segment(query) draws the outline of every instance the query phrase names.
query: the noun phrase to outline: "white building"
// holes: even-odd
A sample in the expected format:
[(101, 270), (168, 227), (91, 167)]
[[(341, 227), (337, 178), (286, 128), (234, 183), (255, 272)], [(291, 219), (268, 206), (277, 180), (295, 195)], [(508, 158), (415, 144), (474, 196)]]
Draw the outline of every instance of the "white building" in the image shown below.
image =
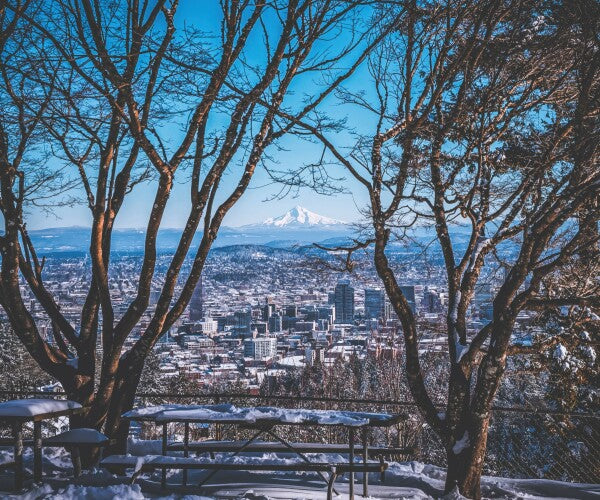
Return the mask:
[(277, 339), (274, 337), (259, 337), (255, 338), (244, 340), (244, 357), (260, 360), (270, 359), (275, 357), (277, 353)]

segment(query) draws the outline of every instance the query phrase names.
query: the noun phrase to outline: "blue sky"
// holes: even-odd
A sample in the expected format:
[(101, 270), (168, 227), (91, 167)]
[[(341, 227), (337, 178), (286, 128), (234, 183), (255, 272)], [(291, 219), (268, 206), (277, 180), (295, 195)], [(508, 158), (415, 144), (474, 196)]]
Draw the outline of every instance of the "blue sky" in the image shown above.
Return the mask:
[[(353, 194), (320, 195), (309, 189), (303, 189), (282, 199), (273, 199), (282, 187), (274, 184), (263, 169), (258, 169), (249, 188), (242, 198), (231, 210), (224, 221), (224, 225), (237, 226), (261, 221), (269, 217), (280, 215), (295, 205), (299, 204), (319, 214), (349, 222), (359, 220), (358, 207), (364, 206), (366, 199), (364, 191), (359, 186), (348, 184)], [(89, 209), (84, 204), (57, 209), (52, 213), (33, 211), (28, 218), (28, 226), (32, 229), (65, 226), (88, 226), (92, 223)], [(144, 227), (147, 222), (146, 215), (152, 202), (155, 183), (137, 186), (135, 191), (129, 195), (118, 217), (117, 226), (121, 228)], [(191, 0), (183, 0), (177, 14), (179, 28), (183, 28), (183, 23), (193, 24), (207, 31), (219, 30), (220, 10), (217, 1), (210, 2)], [(319, 157), (322, 149), (316, 145), (294, 141), (287, 146), (292, 150), (281, 152), (272, 147), (268, 153), (273, 155), (279, 167), (294, 168)], [(180, 176), (172, 193), (163, 221), (163, 227), (181, 227), (185, 224), (183, 214), (187, 213), (189, 198), (188, 188), (185, 182), (185, 176)], [(362, 88), (366, 75), (364, 71), (360, 71), (350, 79), (349, 85)], [(341, 110), (331, 98), (326, 104), (331, 112), (336, 114), (336, 118), (341, 118)], [(333, 137), (340, 145), (351, 145), (351, 139), (333, 135)], [(350, 121), (360, 122), (364, 117), (350, 115)], [(222, 186), (231, 188), (232, 182), (226, 180)], [(334, 175), (344, 175), (339, 169)], [(173, 136), (175, 142), (178, 136)]]

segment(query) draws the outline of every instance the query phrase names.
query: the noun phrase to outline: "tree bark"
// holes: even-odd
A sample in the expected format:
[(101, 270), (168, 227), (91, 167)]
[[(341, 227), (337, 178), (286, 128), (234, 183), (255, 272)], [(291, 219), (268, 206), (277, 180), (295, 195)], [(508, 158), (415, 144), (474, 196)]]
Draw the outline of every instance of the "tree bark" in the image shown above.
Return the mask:
[(470, 428), (468, 436), (468, 444), (464, 449), (460, 449), (457, 444), (446, 448), (447, 462), (447, 472), (445, 486), (445, 493), (447, 494), (453, 491), (457, 488), (461, 495), (467, 498), (477, 499), (481, 499), (480, 483), (483, 470), (489, 426), (489, 416), (486, 416), (478, 420), (477, 430)]

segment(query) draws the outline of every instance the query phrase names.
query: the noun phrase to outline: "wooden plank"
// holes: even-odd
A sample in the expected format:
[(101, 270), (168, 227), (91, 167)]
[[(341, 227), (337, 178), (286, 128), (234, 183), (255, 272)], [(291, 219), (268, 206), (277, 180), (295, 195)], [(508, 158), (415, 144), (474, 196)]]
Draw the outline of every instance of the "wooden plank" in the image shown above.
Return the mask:
[[(221, 441), (211, 440), (209, 441), (189, 442), (187, 446), (189, 451), (203, 452), (208, 453), (224, 453), (238, 451), (245, 441)], [(347, 454), (350, 450), (350, 446), (346, 444), (314, 443), (292, 443), (294, 449), (302, 453), (342, 453)], [(280, 443), (272, 441), (253, 442), (245, 449), (249, 452), (278, 453), (290, 453), (289, 448)], [(390, 455), (409, 454), (413, 452), (414, 448), (382, 447), (368, 447), (368, 453), (369, 457), (373, 457), (383, 455)], [(180, 442), (175, 442), (168, 445), (168, 451), (185, 451), (184, 443)]]
[[(326, 472), (334, 468), (340, 473), (353, 472), (358, 472), (366, 469), (370, 472), (379, 472), (387, 467), (387, 464), (372, 463), (364, 464), (333, 463), (313, 462), (309, 463), (303, 462), (277, 464), (257, 463), (204, 462), (193, 458), (173, 457), (165, 457), (158, 455), (145, 458), (150, 461), (141, 464), (142, 469), (149, 471), (160, 468), (177, 469), (186, 469), (212, 470), (216, 469), (229, 470), (287, 471), (319, 471)], [(101, 462), (102, 467), (118, 467), (135, 468), (138, 457), (123, 455), (112, 455)]]

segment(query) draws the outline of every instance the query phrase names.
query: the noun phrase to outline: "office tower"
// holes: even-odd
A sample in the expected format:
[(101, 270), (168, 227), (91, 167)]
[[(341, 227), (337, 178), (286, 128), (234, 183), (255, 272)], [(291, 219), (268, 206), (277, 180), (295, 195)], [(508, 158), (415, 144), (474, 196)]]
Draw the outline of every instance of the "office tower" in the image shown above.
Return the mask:
[(336, 315), (335, 314), (335, 308), (334, 304), (330, 306), (318, 306), (318, 320), (327, 320), (330, 324), (334, 323)]
[(268, 298), (265, 300), (265, 304), (262, 309), (262, 317), (263, 321), (268, 321), (269, 318), (274, 314), (276, 309), (276, 305), (273, 303), (273, 299), (272, 298)]
[(252, 315), (251, 310), (249, 307), (247, 310), (241, 311), (236, 311), (234, 314), (234, 328), (236, 333), (243, 336), (251, 333)]
[(269, 332), (273, 333), (277, 333), (282, 331), (282, 317), (279, 315), (272, 315), (268, 320), (268, 328)]
[(416, 313), (416, 305), (415, 290), (415, 286), (400, 286), (400, 288), (404, 296), (408, 302), (413, 314)]
[(373, 289), (365, 289), (365, 301), (364, 305), (365, 311), (365, 317), (367, 320), (371, 319), (375, 319), (377, 320), (385, 317), (385, 294), (384, 290), (377, 288)]
[(196, 323), (202, 333), (210, 337), (214, 336), (218, 331), (218, 322), (210, 318), (204, 318), (200, 321)]
[(298, 315), (298, 307), (295, 305), (289, 305), (285, 307), (285, 316), (292, 317), (297, 317)]
[(439, 294), (434, 290), (428, 289), (424, 291), (423, 298), (423, 307), (426, 312), (430, 313), (434, 313), (442, 311), (442, 306)]
[(189, 308), (189, 315), (190, 321), (200, 321), (204, 317), (203, 304), (203, 292), (202, 277), (200, 277), (194, 290), (190, 301)]
[(256, 337), (258, 338), (248, 339), (244, 341), (244, 357), (251, 358), (258, 360), (262, 360), (274, 358), (277, 354), (277, 340), (273, 337)]
[(342, 280), (337, 283), (335, 290), (336, 323), (352, 323), (354, 318), (354, 290), (346, 280)]

